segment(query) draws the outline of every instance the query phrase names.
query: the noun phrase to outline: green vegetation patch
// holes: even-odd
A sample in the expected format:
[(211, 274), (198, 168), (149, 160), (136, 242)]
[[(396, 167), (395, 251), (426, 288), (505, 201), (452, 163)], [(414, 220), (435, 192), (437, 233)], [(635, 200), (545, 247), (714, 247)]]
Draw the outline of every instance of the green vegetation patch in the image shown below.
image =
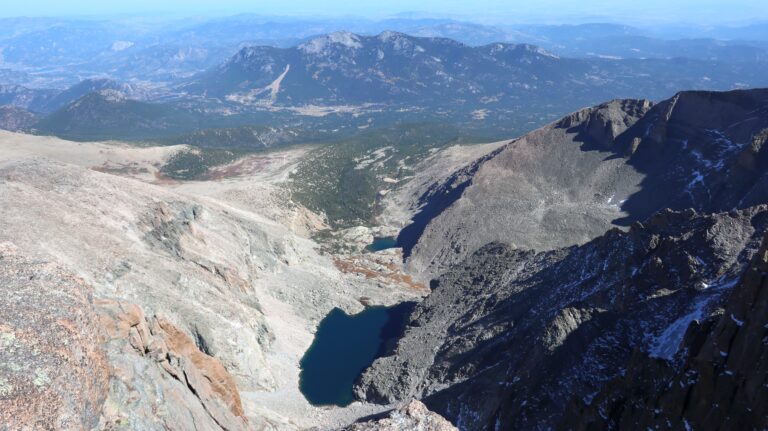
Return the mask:
[(291, 177), (290, 186), (295, 200), (314, 211), (324, 213), (333, 229), (371, 224), (376, 214), (379, 192), (393, 187), (412, 177), (415, 165), (436, 150), (453, 144), (475, 142), (472, 138), (462, 135), (457, 128), (443, 124), (409, 124), (367, 131), (353, 137), (319, 147), (301, 162)]
[(199, 179), (208, 172), (210, 168), (227, 164), (232, 162), (252, 152), (244, 149), (225, 149), (203, 148), (190, 148), (175, 153), (160, 169), (161, 174), (176, 180), (194, 180)]

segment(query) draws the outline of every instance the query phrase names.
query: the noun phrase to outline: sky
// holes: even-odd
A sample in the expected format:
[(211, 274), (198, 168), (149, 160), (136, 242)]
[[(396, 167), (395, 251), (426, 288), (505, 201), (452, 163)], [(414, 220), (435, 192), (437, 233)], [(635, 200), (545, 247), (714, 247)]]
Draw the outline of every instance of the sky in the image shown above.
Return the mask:
[(524, 0), (378, 0), (374, 1), (356, 0), (152, 0), (3, 0), (0, 16), (88, 16), (173, 14), (178, 15), (220, 15), (240, 13), (256, 13), (268, 15), (307, 16), (329, 16), (350, 15), (374, 18), (381, 18), (408, 11), (417, 11), (438, 16), (515, 23), (538, 21), (546, 22), (593, 21), (600, 19), (625, 22), (640, 22), (718, 24), (768, 21), (768, 0)]

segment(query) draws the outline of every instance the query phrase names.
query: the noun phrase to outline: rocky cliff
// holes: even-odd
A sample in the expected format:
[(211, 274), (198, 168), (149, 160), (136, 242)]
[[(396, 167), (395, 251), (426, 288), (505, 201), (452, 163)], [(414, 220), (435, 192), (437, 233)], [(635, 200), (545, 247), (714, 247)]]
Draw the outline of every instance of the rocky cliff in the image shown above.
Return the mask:
[(768, 90), (753, 90), (721, 93), (685, 92), (655, 105), (647, 101), (615, 101), (581, 111), (511, 142), (502, 149), (479, 159), (469, 172), (466, 168), (424, 190), (420, 213), (414, 219), (413, 227), (406, 228), (399, 239), (405, 248), (409, 269), (426, 280), (462, 260), (489, 242), (498, 241), (523, 249), (546, 250), (587, 242), (615, 226), (623, 227), (647, 217), (664, 208), (678, 209), (693, 208), (701, 212), (714, 212), (746, 207), (768, 201), (768, 150), (765, 145), (768, 122)]
[(158, 175), (156, 168), (179, 147), (139, 149), (119, 144), (72, 143), (55, 139), (2, 133), (0, 139), (0, 243), (4, 243), (0, 256), (0, 348), (0, 376), (0, 423), (14, 427), (34, 419), (44, 429), (267, 429), (294, 430), (316, 425), (338, 426), (384, 409), (377, 406), (353, 406), (350, 411), (329, 411), (312, 406), (302, 397), (298, 387), (299, 359), (309, 345), (317, 322), (336, 306), (350, 313), (362, 310), (362, 302), (388, 305), (418, 292), (339, 271), (330, 256), (320, 256), (315, 242), (304, 236), (312, 220), (306, 209), (297, 208), (265, 178), (286, 176), (280, 171), (267, 172), (276, 164), (290, 170), (291, 156), (261, 156), (254, 174), (242, 169), (227, 181), (176, 184)]
[(408, 329), (391, 355), (377, 360), (362, 376), (355, 389), (359, 398), (384, 403), (418, 398), (463, 429), (552, 429), (571, 415), (565, 406), (578, 400), (588, 406), (608, 382), (623, 377), (632, 358), (652, 358), (676, 371), (689, 350), (680, 347), (689, 324), (718, 314), (757, 250), (768, 226), (766, 129), (768, 125), (768, 91), (758, 90), (726, 93), (687, 92), (655, 105), (645, 101), (615, 101), (579, 112), (492, 151), (432, 184), (422, 184), (422, 197), (414, 201), (420, 210), (398, 240), (405, 248), (409, 268), (426, 279), (439, 274), (430, 284), (432, 292), (412, 313)]
[(711, 318), (701, 318), (692, 323), (680, 348), (682, 353), (675, 364), (653, 359), (636, 353), (627, 365), (622, 376), (609, 382), (588, 402), (574, 400), (559, 428), (571, 430), (638, 429), (709, 429), (732, 430), (763, 429), (768, 426), (768, 387), (765, 382), (768, 371), (768, 349), (766, 345), (766, 334), (768, 310), (768, 237), (733, 290), (723, 310)]
[(674, 358), (689, 322), (706, 317), (720, 308), (758, 247), (768, 224), (768, 207), (760, 206), (727, 213), (701, 215), (693, 211), (661, 213), (625, 232), (614, 229), (584, 245), (536, 253), (496, 243), (485, 246), (432, 282), (433, 291), (412, 313), (407, 331), (390, 356), (379, 359), (364, 373), (355, 390), (360, 398), (384, 403), (416, 397), (463, 429), (549, 429), (557, 423), (570, 399), (575, 396), (589, 400), (599, 391), (603, 383), (619, 376), (634, 351), (665, 359)]

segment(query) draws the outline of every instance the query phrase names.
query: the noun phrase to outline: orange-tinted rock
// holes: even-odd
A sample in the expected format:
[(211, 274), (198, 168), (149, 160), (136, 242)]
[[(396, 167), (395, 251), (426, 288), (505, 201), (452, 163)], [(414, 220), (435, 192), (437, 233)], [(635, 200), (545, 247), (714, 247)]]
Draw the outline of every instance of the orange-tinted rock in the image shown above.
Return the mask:
[[(158, 316), (157, 320), (165, 335), (165, 342), (170, 353), (189, 360), (196, 370), (204, 379), (196, 383), (193, 388), (202, 399), (209, 398), (218, 398), (237, 416), (243, 416), (244, 414), (239, 394), (234, 379), (226, 370), (219, 360), (207, 355), (199, 350), (191, 338), (164, 318)], [(185, 368), (186, 373), (190, 371)]]
[[(161, 423), (163, 428), (183, 430), (188, 426), (212, 427), (233, 430), (249, 429), (235, 381), (219, 360), (201, 351), (192, 338), (167, 319), (159, 316), (147, 317), (141, 308), (134, 304), (120, 301), (103, 300), (98, 302), (102, 325), (111, 338), (109, 351), (111, 361), (115, 363), (112, 378), (120, 383), (110, 396), (114, 404), (134, 403), (130, 408), (106, 413), (107, 422), (126, 421), (133, 426), (139, 427), (149, 424)], [(133, 369), (147, 367), (143, 370), (161, 378), (135, 374)], [(153, 391), (161, 393), (160, 397), (152, 396)]]
[(0, 345), (0, 428), (11, 430), (35, 429), (66, 430), (90, 429), (98, 425), (102, 406), (107, 395), (109, 370), (91, 300), (91, 288), (80, 278), (56, 265), (22, 256), (16, 248), (7, 242), (0, 245)]

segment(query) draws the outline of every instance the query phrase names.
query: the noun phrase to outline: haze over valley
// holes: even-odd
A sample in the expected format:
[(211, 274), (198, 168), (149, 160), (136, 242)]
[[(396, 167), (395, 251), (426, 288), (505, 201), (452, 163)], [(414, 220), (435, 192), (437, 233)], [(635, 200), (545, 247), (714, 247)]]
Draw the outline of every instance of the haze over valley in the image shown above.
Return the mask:
[(325, 14), (298, 0), (292, 6), (246, 5), (238, 1), (192, 2), (183, 14), (174, 0), (161, 4), (72, 2), (70, 15), (38, 0), (3, 11), (0, 24), (0, 429), (17, 430), (636, 430), (739, 430), (768, 428), (768, 75), (768, 9), (750, 0), (728, 11), (710, 2), (649, 3), (644, 10), (597, 1), (577, 5), (559, 0), (535, 7), (481, 0), (475, 12), (456, 2), (378, 6), (329, 3)]

